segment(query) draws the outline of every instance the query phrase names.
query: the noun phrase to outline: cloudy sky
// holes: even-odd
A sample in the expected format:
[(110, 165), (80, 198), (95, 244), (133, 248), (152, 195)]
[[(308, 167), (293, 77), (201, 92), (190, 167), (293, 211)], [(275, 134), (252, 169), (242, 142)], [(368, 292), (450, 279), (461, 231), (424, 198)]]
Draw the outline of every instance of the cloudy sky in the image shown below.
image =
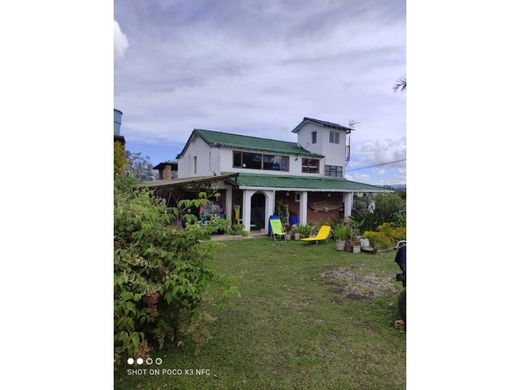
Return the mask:
[(148, 155), (154, 163), (176, 157), (193, 128), (203, 128), (293, 141), (297, 138), (290, 131), (306, 116), (344, 124), (352, 120), (359, 122), (352, 137), (352, 157), (347, 178), (374, 184), (405, 183), (405, 162), (368, 169), (355, 169), (405, 158), (405, 93), (395, 93), (392, 88), (396, 80), (405, 76), (405, 0), (178, 0), (116, 0), (114, 28), (115, 40), (115, 106), (123, 111), (122, 133), (127, 140), (127, 149)]

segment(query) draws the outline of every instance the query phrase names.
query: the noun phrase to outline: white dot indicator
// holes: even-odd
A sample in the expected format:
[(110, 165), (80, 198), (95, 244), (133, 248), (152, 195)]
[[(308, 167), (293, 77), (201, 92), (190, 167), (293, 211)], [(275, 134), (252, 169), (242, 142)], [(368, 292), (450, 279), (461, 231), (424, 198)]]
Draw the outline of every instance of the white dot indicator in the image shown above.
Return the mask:
[(137, 362), (138, 365), (142, 365), (143, 363), (143, 359), (142, 358), (138, 358), (136, 362)]
[(151, 358), (147, 358), (146, 360), (146, 364), (149, 365), (151, 365), (153, 363), (153, 359)]
[(156, 358), (155, 361), (156, 364), (158, 365), (162, 364), (162, 359), (160, 358)]
[(134, 359), (132, 358), (128, 358), (127, 363), (130, 365), (134, 364)]

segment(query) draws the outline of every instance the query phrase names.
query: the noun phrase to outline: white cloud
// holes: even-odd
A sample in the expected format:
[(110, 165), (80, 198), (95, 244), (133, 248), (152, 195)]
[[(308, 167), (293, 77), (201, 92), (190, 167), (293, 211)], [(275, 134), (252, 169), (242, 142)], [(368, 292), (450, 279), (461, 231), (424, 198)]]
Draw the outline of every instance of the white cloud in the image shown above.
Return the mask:
[[(363, 160), (367, 160), (373, 165), (386, 163), (393, 161), (401, 160), (406, 158), (406, 141), (404, 136), (398, 139), (374, 139), (368, 140), (359, 145), (353, 145), (354, 149), (354, 152), (358, 153), (364, 157)], [(395, 166), (404, 166), (404, 162), (401, 164)]]
[(383, 168), (379, 170), (378, 169), (377, 175), (382, 176), (384, 176), (386, 172), (384, 168)]
[(119, 24), (115, 19), (114, 21), (114, 46), (115, 56), (121, 58), (123, 58), (125, 53), (129, 46), (129, 43), (126, 34), (121, 31)]

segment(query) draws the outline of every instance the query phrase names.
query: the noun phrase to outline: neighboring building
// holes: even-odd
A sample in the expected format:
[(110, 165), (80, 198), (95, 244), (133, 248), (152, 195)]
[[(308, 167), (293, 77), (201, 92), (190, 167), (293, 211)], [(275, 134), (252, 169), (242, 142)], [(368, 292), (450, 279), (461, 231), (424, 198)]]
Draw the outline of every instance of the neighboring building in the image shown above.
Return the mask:
[(122, 120), (122, 115), (123, 115), (122, 111), (118, 110), (119, 109), (114, 109), (114, 142), (119, 142), (123, 144), (121, 145), (125, 145), (125, 140), (124, 136), (120, 135), (120, 131)]
[(126, 160), (125, 153), (125, 140), (124, 136), (121, 136), (120, 131), (122, 120), (122, 114), (123, 114), (120, 110), (114, 109), (114, 172), (120, 175), (125, 175)]
[[(253, 228), (265, 230), (269, 216), (273, 215), (280, 204), (286, 205), (292, 216), (298, 216), (299, 223), (322, 222), (350, 216), (354, 192), (390, 192), (386, 189), (366, 184), (349, 181), (344, 178), (346, 161), (349, 157), (349, 147), (346, 139), (353, 129), (334, 123), (306, 117), (291, 131), (297, 134), (297, 142), (290, 142), (201, 129), (194, 129), (181, 153), (177, 156), (178, 174), (178, 182), (186, 183), (189, 178), (197, 178), (197, 183), (205, 179), (217, 183), (217, 187), (222, 190), (221, 202), (227, 216), (236, 222), (243, 223), (246, 230)], [(168, 186), (167, 182), (154, 182), (149, 187)], [(171, 185), (175, 185), (176, 181), (172, 180)]]
[(178, 166), (177, 162), (165, 161), (167, 162), (162, 162), (152, 168), (155, 170), (158, 170), (158, 176), (159, 180), (169, 180), (177, 178), (178, 176), (177, 171), (178, 173)]

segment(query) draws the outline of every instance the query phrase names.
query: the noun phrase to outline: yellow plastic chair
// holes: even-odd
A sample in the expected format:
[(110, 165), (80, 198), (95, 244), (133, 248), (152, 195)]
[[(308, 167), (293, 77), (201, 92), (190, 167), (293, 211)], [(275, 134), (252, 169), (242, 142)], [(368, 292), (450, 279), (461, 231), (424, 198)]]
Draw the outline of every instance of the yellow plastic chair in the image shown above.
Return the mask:
[(321, 241), (326, 241), (328, 238), (330, 234), (331, 228), (332, 227), (328, 225), (325, 225), (321, 226), (319, 231), (317, 235), (313, 237), (305, 238), (301, 239), (300, 241), (310, 242), (314, 242), (317, 244)]

